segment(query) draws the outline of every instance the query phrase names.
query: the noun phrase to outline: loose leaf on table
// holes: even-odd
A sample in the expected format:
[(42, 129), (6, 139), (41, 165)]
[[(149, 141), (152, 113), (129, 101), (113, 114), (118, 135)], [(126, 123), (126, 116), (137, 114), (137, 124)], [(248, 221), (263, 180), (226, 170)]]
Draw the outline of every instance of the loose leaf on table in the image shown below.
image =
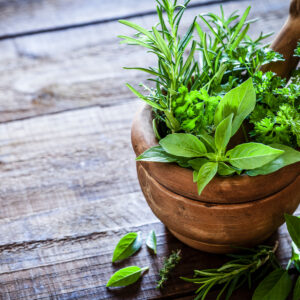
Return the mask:
[(177, 162), (185, 159), (170, 154), (165, 151), (161, 146), (155, 146), (148, 149), (135, 159), (138, 161), (144, 161), (161, 162), (166, 163)]
[(220, 102), (216, 110), (214, 120), (216, 126), (223, 120), (227, 117), (232, 113), (234, 114), (232, 125), (232, 136), (237, 132), (245, 118), (253, 111), (256, 103), (256, 94), (253, 85), (252, 79), (250, 78), (238, 87), (233, 89), (226, 94)]
[(285, 219), (288, 231), (293, 241), (298, 248), (300, 248), (300, 218), (287, 214), (285, 214)]
[(141, 276), (144, 271), (148, 270), (148, 267), (142, 268), (135, 266), (130, 266), (119, 270), (113, 274), (107, 283), (106, 287), (118, 287), (127, 286), (136, 282)]
[(154, 230), (151, 230), (149, 234), (148, 235), (146, 242), (147, 247), (151, 249), (156, 255), (157, 251), (157, 242), (156, 235)]
[(201, 167), (198, 173), (197, 180), (198, 191), (199, 195), (201, 194), (203, 190), (209, 182), (213, 179), (217, 172), (218, 168), (218, 163), (214, 162), (207, 162)]
[(257, 143), (245, 143), (239, 145), (232, 149), (227, 152), (226, 156), (228, 156), (230, 164), (237, 168), (245, 170), (249, 170), (258, 168), (270, 162), (278, 157), (284, 153), (284, 151), (277, 149), (271, 147), (263, 144)]
[(173, 133), (175, 134), (170, 134), (168, 135), (164, 138), (159, 141), (159, 143), (163, 148), (164, 150), (170, 154), (177, 156), (188, 157), (198, 157), (202, 156), (207, 152), (206, 149), (205, 145), (195, 136), (191, 134), (177, 133)]
[(215, 144), (220, 154), (224, 152), (225, 152), (227, 146), (230, 140), (231, 136), (232, 128), (232, 123), (233, 115), (231, 112), (231, 114), (218, 124), (215, 134)]
[(299, 300), (300, 298), (300, 276), (298, 276), (296, 283), (294, 287), (293, 294), (293, 300)]
[(289, 294), (292, 288), (292, 281), (287, 271), (282, 269), (277, 269), (272, 272), (259, 284), (254, 293), (252, 300), (285, 300)]
[(270, 146), (277, 149), (285, 151), (285, 152), (274, 160), (263, 166), (249, 171), (248, 170), (247, 175), (251, 176), (264, 175), (272, 173), (288, 165), (293, 164), (300, 161), (300, 152), (290, 147), (284, 145), (278, 144), (271, 144)]
[(122, 237), (118, 243), (114, 251), (113, 255), (112, 262), (123, 260), (129, 257), (139, 250), (142, 244), (142, 242), (141, 233), (131, 232)]

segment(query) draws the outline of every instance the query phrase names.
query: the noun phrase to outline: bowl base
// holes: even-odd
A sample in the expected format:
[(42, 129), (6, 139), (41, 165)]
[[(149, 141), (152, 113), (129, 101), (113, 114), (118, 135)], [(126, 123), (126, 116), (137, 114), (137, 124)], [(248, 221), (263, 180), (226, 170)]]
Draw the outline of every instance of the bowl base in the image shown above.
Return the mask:
[[(182, 235), (180, 233), (176, 232), (171, 229), (167, 229), (179, 240), (185, 244), (195, 249), (210, 253), (223, 254), (238, 252), (240, 250), (236, 249), (230, 245), (222, 244), (218, 244), (202, 242), (201, 241), (192, 239)], [(268, 239), (272, 234), (269, 235), (265, 237), (264, 237), (252, 245), (243, 245), (243, 247), (248, 247), (250, 248)]]

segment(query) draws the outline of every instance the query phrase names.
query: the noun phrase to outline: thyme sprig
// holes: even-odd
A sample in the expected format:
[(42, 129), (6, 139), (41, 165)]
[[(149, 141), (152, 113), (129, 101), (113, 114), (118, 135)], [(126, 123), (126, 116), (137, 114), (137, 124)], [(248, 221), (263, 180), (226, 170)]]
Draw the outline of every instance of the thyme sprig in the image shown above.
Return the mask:
[(230, 299), (233, 292), (247, 282), (250, 289), (252, 282), (252, 276), (259, 268), (261, 271), (259, 276), (264, 276), (267, 271), (272, 267), (277, 268), (278, 264), (275, 257), (275, 253), (278, 247), (278, 243), (277, 241), (274, 247), (264, 246), (260, 246), (255, 249), (247, 249), (247, 254), (232, 254), (228, 256), (234, 259), (226, 263), (221, 267), (217, 269), (197, 270), (194, 271), (194, 278), (190, 278), (180, 277), (185, 281), (200, 285), (196, 292), (198, 294), (195, 300), (204, 300), (211, 289), (215, 287), (222, 287), (216, 299), (219, 300), (225, 291), (227, 291), (225, 300)]
[(163, 288), (166, 281), (169, 279), (170, 275), (170, 274), (174, 269), (181, 259), (181, 250), (175, 250), (177, 251), (172, 251), (171, 255), (167, 258), (164, 259), (163, 267), (161, 268), (159, 272), (160, 278), (157, 283), (157, 288)]

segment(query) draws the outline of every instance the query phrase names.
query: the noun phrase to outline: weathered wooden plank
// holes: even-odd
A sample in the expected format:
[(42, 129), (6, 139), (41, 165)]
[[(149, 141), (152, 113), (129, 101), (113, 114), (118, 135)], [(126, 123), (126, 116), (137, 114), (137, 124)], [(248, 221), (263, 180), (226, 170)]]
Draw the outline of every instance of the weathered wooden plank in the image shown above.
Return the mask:
[[(67, 27), (82, 26), (90, 24), (100, 23), (139, 15), (155, 14), (155, 0), (145, 0), (141, 1), (135, 0), (104, 0), (100, 1), (96, 0), (92, 0), (86, 1), (82, 0), (62, 1), (64, 0), (38, 1), (23, 0), (25, 1), (0, 1), (0, 15), (1, 19), (0, 26), (0, 38), (35, 32), (51, 30), (59, 30)], [(201, 6), (216, 2), (226, 2), (226, 0), (191, 0), (191, 6)]]
[[(94, 105), (108, 106), (129, 101), (133, 98), (131, 92), (124, 85), (127, 81), (137, 85), (138, 82), (145, 80), (145, 76), (137, 72), (122, 70), (122, 66), (143, 66), (152, 65), (156, 62), (151, 55), (147, 55), (143, 49), (118, 44), (117, 34), (132, 34), (131, 30), (114, 22), (94, 26), (15, 39), (12, 44), (0, 42), (0, 51), (4, 47), (9, 50), (9, 54), (4, 48), (3, 60), (0, 58), (0, 88), (0, 122), (18, 119), (27, 117)], [(263, 1), (253, 0), (240, 2), (238, 8), (243, 11), (248, 5), (252, 3), (251, 17), (261, 17), (261, 21), (253, 25), (251, 34), (255, 35), (262, 30), (267, 31), (278, 31), (283, 23), (288, 11), (288, 1), (270, 0)], [(208, 8), (201, 7), (187, 10), (182, 28), (186, 28), (193, 16), (209, 9), (215, 12), (219, 10), (218, 5), (213, 5)], [(154, 16), (145, 17), (131, 20), (147, 27), (151, 26), (155, 23)], [(229, 13), (237, 8), (237, 3), (229, 2), (224, 5), (225, 11)], [(15, 45), (15, 52), (8, 49)]]

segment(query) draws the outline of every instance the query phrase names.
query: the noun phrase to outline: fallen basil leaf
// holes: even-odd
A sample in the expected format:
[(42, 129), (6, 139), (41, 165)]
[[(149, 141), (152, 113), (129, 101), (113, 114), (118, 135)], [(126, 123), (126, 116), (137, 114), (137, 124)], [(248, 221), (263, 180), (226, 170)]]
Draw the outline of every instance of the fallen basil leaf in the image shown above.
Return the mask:
[(156, 235), (154, 230), (151, 230), (149, 234), (148, 235), (146, 242), (147, 247), (151, 249), (156, 255), (157, 251), (157, 242)]
[(293, 241), (298, 248), (300, 248), (300, 218), (291, 215), (285, 214), (285, 219), (288, 231)]
[(298, 276), (296, 283), (294, 287), (293, 296), (293, 300), (299, 300), (300, 298), (300, 276)]
[(127, 286), (136, 282), (141, 276), (142, 272), (147, 270), (149, 269), (148, 267), (142, 268), (142, 269), (136, 266), (131, 266), (119, 270), (113, 274), (107, 283), (106, 287), (118, 287)]
[(272, 272), (259, 284), (254, 293), (252, 300), (285, 300), (289, 294), (292, 288), (292, 281), (287, 271), (282, 269), (277, 269)]
[(131, 232), (122, 237), (118, 243), (114, 251), (113, 255), (112, 262), (123, 260), (129, 257), (139, 250), (142, 244), (142, 242), (141, 233)]

